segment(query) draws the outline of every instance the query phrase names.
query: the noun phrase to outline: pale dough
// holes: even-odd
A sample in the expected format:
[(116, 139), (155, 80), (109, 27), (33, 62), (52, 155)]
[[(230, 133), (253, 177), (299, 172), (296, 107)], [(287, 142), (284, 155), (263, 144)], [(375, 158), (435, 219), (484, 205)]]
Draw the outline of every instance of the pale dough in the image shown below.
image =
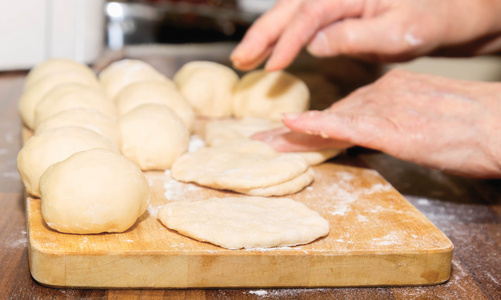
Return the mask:
[(49, 227), (63, 233), (89, 234), (105, 232), (122, 232), (130, 228), (146, 210), (149, 203), (149, 188), (146, 178), (136, 165), (119, 154), (105, 149), (95, 149), (76, 153), (64, 160), (49, 167), (40, 179), (41, 201), (41, 210), (44, 220)]
[[(249, 138), (256, 133), (263, 131), (266, 131), (283, 126), (282, 123), (265, 119), (249, 117), (245, 117), (241, 119), (210, 120), (205, 126), (205, 137), (204, 139), (207, 145), (214, 146), (221, 145), (234, 139), (243, 138)], [(320, 164), (329, 159), (339, 155), (342, 151), (342, 149), (331, 148), (322, 150), (299, 152), (292, 152), (300, 155), (312, 166)]]
[(235, 189), (236, 192), (243, 194), (254, 196), (260, 196), (264, 197), (288, 195), (296, 193), (300, 191), (313, 182), (315, 174), (312, 168), (308, 168), (305, 172), (292, 179), (279, 184), (262, 188), (246, 189)]
[(102, 89), (96, 78), (90, 78), (79, 72), (67, 71), (69, 72), (63, 72), (51, 73), (37, 81), (24, 90), (19, 100), (19, 112), (24, 123), (29, 129), (34, 129), (34, 123), (35, 107), (41, 99), (55, 87), (63, 84), (74, 83), (80, 84), (95, 89)]
[(99, 76), (99, 80), (109, 98), (114, 99), (123, 88), (132, 83), (142, 81), (160, 81), (166, 84), (175, 85), (172, 81), (148, 64), (142, 61), (134, 59), (124, 59), (112, 63), (100, 72)]
[(107, 149), (118, 152), (115, 146), (105, 137), (91, 130), (79, 127), (63, 127), (45, 131), (37, 135), (31, 137), (24, 145), (18, 154), (17, 159), (17, 167), (22, 181), (28, 193), (36, 197), (40, 197), (39, 182), (41, 176), (49, 166), (65, 159), (71, 155), (77, 152), (98, 148)]
[(232, 90), (239, 78), (235, 71), (228, 67), (214, 62), (204, 61), (193, 61), (184, 65), (175, 75), (173, 79), (175, 83), (193, 108), (196, 114), (209, 117), (225, 117), (232, 115)]
[(182, 120), (188, 129), (191, 129), (193, 125), (195, 117), (194, 112), (190, 105), (184, 97), (179, 91), (176, 86), (160, 81), (143, 81), (127, 85), (117, 96), (114, 100), (117, 106), (118, 114), (122, 115), (143, 104), (148, 104), (148, 103), (165, 105), (173, 110)]
[(164, 170), (170, 168), (173, 162), (180, 156), (187, 151), (189, 142), (189, 131), (179, 117), (167, 106), (155, 104), (144, 104), (119, 117), (118, 121), (122, 142), (121, 150), (122, 154), (137, 164), (143, 170)]
[(280, 154), (264, 143), (245, 139), (239, 139), (219, 146), (204, 148), (194, 152), (185, 154), (173, 163), (171, 174), (174, 179), (186, 182), (191, 182), (217, 189), (238, 190), (244, 190), (262, 188), (276, 185), (290, 180), (305, 172), (309, 167), (308, 163), (300, 156), (295, 154)]
[(120, 147), (120, 135), (115, 117), (114, 119), (92, 108), (84, 108), (76, 108), (63, 111), (52, 116), (43, 122), (37, 125), (34, 135), (38, 135), (42, 132), (51, 129), (63, 127), (83, 127), (94, 131), (108, 138), (115, 146)]
[(95, 81), (96, 77), (95, 73), (86, 65), (70, 59), (60, 58), (52, 58), (42, 62), (31, 69), (26, 78), (24, 85), (25, 89), (29, 88), (32, 85), (36, 82), (51, 74), (66, 72), (75, 72), (80, 73), (83, 77), (87, 77), (91, 81)]
[(271, 130), (271, 129), (283, 126), (281, 122), (275, 122), (265, 119), (249, 117), (246, 117), (242, 119), (236, 119), (212, 120), (206, 124), (205, 129), (204, 139), (207, 145), (213, 146), (220, 145), (229, 140), (246, 137), (249, 138), (256, 133), (263, 131)]
[(296, 77), (283, 71), (278, 71), (269, 73), (263, 70), (257, 70), (248, 73), (237, 83), (234, 90), (233, 111), (234, 115), (239, 118), (249, 116), (274, 120), (281, 120), (283, 113), (296, 113), (304, 111), (308, 109), (310, 96), (308, 88), (304, 82)]
[(38, 124), (63, 111), (75, 108), (92, 108), (112, 118), (116, 118), (116, 107), (112, 101), (110, 101), (100, 89), (94, 89), (78, 84), (71, 83), (69, 84), (65, 84), (55, 87), (42, 98), (35, 107), (33, 127), (34, 126), (35, 130)]
[(169, 203), (163, 206), (158, 214), (158, 218), (167, 228), (175, 230), (182, 234), (198, 240), (211, 243), (229, 249), (237, 249), (244, 248), (249, 249), (299, 245), (309, 243), (329, 233), (329, 223), (317, 213), (301, 203), (288, 198), (236, 197), (228, 198), (215, 198), (199, 201), (190, 202), (182, 201)]

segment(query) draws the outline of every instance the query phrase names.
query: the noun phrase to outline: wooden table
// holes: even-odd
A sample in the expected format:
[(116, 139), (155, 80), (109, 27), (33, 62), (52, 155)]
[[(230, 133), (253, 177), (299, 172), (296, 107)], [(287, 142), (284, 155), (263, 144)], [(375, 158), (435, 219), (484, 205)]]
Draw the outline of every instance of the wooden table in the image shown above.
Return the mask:
[[(446, 284), (424, 287), (288, 289), (219, 289), (197, 290), (80, 290), (47, 288), (36, 283), (30, 276), (28, 262), (24, 190), (16, 170), (16, 157), (21, 145), (21, 125), (17, 111), (17, 102), (22, 90), (26, 72), (0, 72), (0, 208), (2, 215), (0, 219), (0, 299), (91, 298), (115, 298), (218, 299), (408, 299), (501, 299), (501, 180), (481, 180), (456, 177), (401, 161), (384, 154), (360, 149), (354, 149), (335, 159), (336, 163), (358, 166), (368, 166), (376, 170), (441, 230), (450, 238), (455, 246), (451, 279)], [(152, 63), (158, 63), (158, 69), (171, 76), (175, 67), (183, 63), (182, 59), (148, 56)], [(316, 97), (328, 99), (330, 93), (343, 92), (334, 86), (315, 89)], [(319, 75), (308, 84), (322, 84), (327, 77)], [(353, 82), (344, 82), (345, 86), (357, 84)], [(363, 73), (358, 79), (368, 80)], [(332, 73), (328, 80), (337, 78)]]

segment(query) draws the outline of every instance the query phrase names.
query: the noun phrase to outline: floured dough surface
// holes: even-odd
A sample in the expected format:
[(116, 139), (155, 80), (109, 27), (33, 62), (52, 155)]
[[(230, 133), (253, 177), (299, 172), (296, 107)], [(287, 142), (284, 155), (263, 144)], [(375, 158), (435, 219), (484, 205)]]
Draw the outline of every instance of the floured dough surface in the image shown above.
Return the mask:
[(275, 151), (269, 146), (261, 142), (244, 139), (238, 139), (220, 146), (204, 148), (194, 152), (185, 154), (175, 161), (172, 167), (172, 175), (175, 179), (186, 182), (194, 182), (204, 186), (220, 189), (236, 190), (261, 188), (276, 185), (290, 180), (305, 172), (310, 166), (299, 154), (281, 154)]
[[(245, 117), (241, 119), (234, 119), (212, 120), (207, 123), (205, 127), (205, 132), (204, 139), (207, 145), (212, 146), (218, 146), (233, 140), (243, 138), (250, 138), (255, 134), (259, 132), (266, 131), (281, 127), (283, 126), (281, 122), (278, 122), (260, 118), (249, 117)], [(335, 157), (341, 153), (342, 149), (329, 148), (327, 149), (313, 151), (293, 152), (300, 155), (312, 166), (320, 164), (331, 158)]]
[(275, 196), (280, 196), (293, 194), (298, 192), (313, 182), (315, 173), (312, 168), (308, 168), (305, 172), (296, 177), (292, 179), (279, 184), (266, 187), (262, 188), (246, 189), (235, 189), (236, 192), (243, 194), (254, 196), (260, 196), (264, 197)]
[(206, 143), (211, 146), (220, 145), (229, 140), (246, 137), (249, 138), (256, 133), (269, 130), (283, 126), (281, 122), (275, 122), (265, 119), (259, 118), (248, 117), (241, 119), (234, 119), (212, 120), (207, 123), (205, 129), (205, 134), (204, 138)]
[(290, 246), (309, 243), (329, 233), (329, 223), (317, 213), (301, 203), (288, 198), (238, 197), (230, 197), (228, 198), (212, 198), (207, 200), (190, 202), (172, 202), (163, 206), (159, 212), (158, 217), (165, 226), (182, 234), (198, 240), (212, 243), (228, 249), (253, 248), (266, 248), (284, 246)]

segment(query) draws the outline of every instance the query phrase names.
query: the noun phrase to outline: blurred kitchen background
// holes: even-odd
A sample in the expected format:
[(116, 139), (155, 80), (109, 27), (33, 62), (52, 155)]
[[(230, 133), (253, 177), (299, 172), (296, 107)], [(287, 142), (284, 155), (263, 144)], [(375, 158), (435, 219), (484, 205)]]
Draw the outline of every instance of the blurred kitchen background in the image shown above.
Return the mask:
[[(184, 57), (188, 60), (194, 57), (228, 63), (228, 55), (253, 21), (274, 4), (275, 0), (131, 0), (117, 1), (95, 0), (26, 0), (20, 1), (0, 0), (0, 71), (29, 69), (36, 64), (51, 57), (68, 57), (94, 66), (97, 70), (110, 61), (124, 57), (142, 57), (169, 65), (170, 58), (176, 56), (175, 64), (185, 63), (178, 57)], [(499, 56), (493, 56), (464, 59), (423, 58), (404, 64), (393, 64), (381, 66), (359, 62), (346, 58), (320, 59), (313, 58), (303, 52), (293, 67), (314, 70), (319, 67), (330, 79), (339, 81), (350, 90), (358, 85), (374, 80), (382, 71), (393, 68), (403, 68), (420, 72), (432, 73), (454, 78), (493, 81), (501, 81), (501, 60)], [(356, 83), (344, 78), (347, 71), (357, 77)], [(166, 66), (165, 70), (176, 70), (171, 66)]]

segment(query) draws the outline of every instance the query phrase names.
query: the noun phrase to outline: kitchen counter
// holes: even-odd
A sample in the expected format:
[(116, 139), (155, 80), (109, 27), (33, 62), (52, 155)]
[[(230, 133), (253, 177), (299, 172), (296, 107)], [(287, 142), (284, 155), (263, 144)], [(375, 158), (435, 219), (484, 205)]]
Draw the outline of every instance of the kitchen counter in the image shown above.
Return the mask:
[[(501, 299), (501, 180), (481, 180), (452, 176), (402, 161), (381, 153), (358, 148), (353, 149), (333, 160), (337, 163), (356, 166), (365, 166), (376, 170), (443, 232), (449, 237), (455, 246), (450, 281), (437, 286), (407, 287), (292, 289), (244, 289), (134, 290), (122, 289), (108, 290), (47, 288), (34, 281), (30, 275), (28, 263), (27, 236), (24, 190), (16, 170), (16, 156), (21, 146), (21, 124), (17, 111), (17, 102), (22, 90), (26, 72), (0, 73), (0, 206), (2, 215), (0, 223), (0, 299), (88, 298), (119, 298), (216, 299), (330, 299), (334, 298), (357, 299)], [(339, 78), (336, 74), (308, 75), (308, 70), (303, 69), (297, 74), (305, 79), (312, 90), (312, 96), (320, 101), (333, 101), (345, 92), (342, 88), (331, 83)], [(171, 55), (164, 57), (151, 55), (146, 60), (170, 77), (184, 61)], [(120, 55), (140, 57), (143, 53), (137, 49), (129, 53), (121, 51)], [(371, 76), (358, 72), (359, 81), (366, 81)], [(355, 87), (356, 83), (344, 81), (343, 86)], [(227, 57), (225, 52), (213, 51), (216, 56)], [(106, 58), (95, 67), (106, 64)], [(358, 70), (348, 63), (349, 70)], [(365, 66), (359, 70), (367, 70)]]

